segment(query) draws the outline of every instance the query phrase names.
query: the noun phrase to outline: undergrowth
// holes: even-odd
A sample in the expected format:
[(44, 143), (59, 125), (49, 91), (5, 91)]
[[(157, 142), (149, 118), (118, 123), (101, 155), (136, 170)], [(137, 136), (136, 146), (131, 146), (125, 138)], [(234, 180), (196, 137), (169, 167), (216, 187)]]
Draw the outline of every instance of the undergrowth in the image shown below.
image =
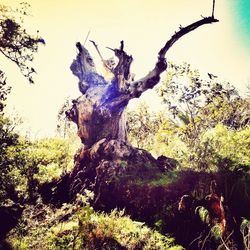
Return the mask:
[(144, 225), (144, 223), (131, 220), (129, 217), (124, 215), (124, 211), (113, 210), (110, 214), (105, 213), (95, 212), (88, 201), (92, 197), (92, 193), (87, 191), (85, 196), (79, 195), (75, 204), (64, 204), (61, 208), (57, 209), (43, 204), (27, 207), (24, 212), (19, 224), (9, 235), (8, 240), (13, 249), (23, 250), (28, 249), (47, 249), (51, 250), (62, 249), (84, 249), (88, 250), (101, 249), (126, 249), (131, 250), (136, 249), (161, 250), (166, 249), (177, 250), (184, 249), (180, 246), (175, 245), (173, 237), (163, 235), (155, 231)]

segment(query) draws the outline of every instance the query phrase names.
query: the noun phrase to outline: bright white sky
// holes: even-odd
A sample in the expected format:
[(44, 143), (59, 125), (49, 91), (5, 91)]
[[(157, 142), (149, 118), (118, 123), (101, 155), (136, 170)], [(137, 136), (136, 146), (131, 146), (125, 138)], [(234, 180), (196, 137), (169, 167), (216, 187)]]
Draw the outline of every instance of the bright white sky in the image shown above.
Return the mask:
[[(12, 92), (8, 100), (8, 110), (11, 114), (14, 110), (24, 118), (24, 127), (34, 137), (47, 136), (52, 135), (55, 130), (58, 110), (68, 96), (75, 98), (79, 95), (77, 84), (78, 80), (72, 74), (69, 67), (76, 54), (75, 41), (84, 41), (89, 30), (91, 30), (89, 39), (95, 40), (106, 59), (112, 56), (112, 52), (105, 49), (106, 45), (113, 48), (118, 47), (121, 40), (125, 40), (125, 48), (127, 52), (133, 55), (134, 60), (132, 70), (138, 78), (144, 75), (153, 67), (159, 50), (178, 28), (180, 24), (185, 26), (196, 20), (200, 19), (200, 15), (207, 16), (211, 14), (212, 0), (114, 0), (25, 0), (31, 4), (32, 17), (28, 19), (28, 28), (35, 34), (37, 29), (46, 42), (46, 47), (41, 46), (40, 50), (35, 56), (34, 67), (38, 73), (35, 78), (35, 84), (31, 85), (21, 75), (15, 65), (0, 56), (0, 66), (6, 73), (9, 82), (12, 87)], [(222, 80), (229, 81), (239, 88), (243, 89), (250, 79), (250, 49), (245, 45), (237, 24), (240, 20), (236, 18), (237, 11), (232, 4), (233, 0), (217, 0), (215, 15), (221, 22), (211, 25), (206, 25), (187, 35), (175, 44), (167, 55), (167, 59), (179, 63), (185, 61), (191, 63), (193, 67), (205, 72), (210, 72), (219, 76)], [(99, 60), (91, 43), (87, 42), (86, 46), (97, 61)], [(9, 5), (16, 3), (16, 0), (1, 0), (1, 3)]]

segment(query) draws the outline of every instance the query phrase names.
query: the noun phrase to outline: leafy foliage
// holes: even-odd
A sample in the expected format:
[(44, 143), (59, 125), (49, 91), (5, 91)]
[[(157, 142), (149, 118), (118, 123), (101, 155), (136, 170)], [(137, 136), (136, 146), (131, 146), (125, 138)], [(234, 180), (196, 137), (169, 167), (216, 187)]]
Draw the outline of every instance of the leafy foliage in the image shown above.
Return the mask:
[[(25, 211), (22, 219), (19, 225), (10, 236), (9, 239), (14, 249), (90, 249), (149, 249), (163, 249), (184, 249), (179, 246), (175, 246), (173, 238), (162, 235), (155, 231), (149, 229), (144, 223), (133, 221), (128, 217), (124, 215), (124, 211), (120, 211), (115, 210), (108, 214), (94, 212), (93, 208), (89, 205), (89, 200), (93, 194), (87, 191), (85, 196), (79, 195), (77, 203), (69, 205), (65, 204), (61, 209), (53, 209), (49, 207), (42, 206), (38, 207), (31, 207)], [(32, 217), (32, 212), (37, 215), (39, 210), (40, 217), (38, 216)]]
[(246, 126), (249, 122), (249, 100), (241, 98), (236, 89), (228, 83), (220, 83), (216, 77), (209, 74), (210, 78), (201, 77), (200, 73), (197, 70), (193, 70), (190, 65), (185, 63), (179, 66), (170, 63), (170, 70), (167, 75), (166, 80), (158, 87), (157, 91), (167, 105), (169, 112), (173, 115), (174, 121), (178, 124), (186, 124), (186, 129), (185, 134), (189, 140), (196, 139), (200, 133), (207, 129), (212, 128), (219, 122), (230, 128), (237, 129)]
[(219, 123), (215, 128), (205, 133), (204, 132), (203, 140), (209, 142), (209, 146), (213, 149), (213, 155), (216, 156), (218, 160), (223, 159), (230, 159), (231, 162), (234, 163), (234, 166), (241, 165), (246, 165), (250, 166), (250, 159), (249, 155), (250, 145), (250, 126), (248, 126), (244, 129), (236, 130), (231, 130)]
[(28, 9), (30, 6), (24, 2), (20, 4), (20, 8), (15, 10), (10, 7), (1, 4), (0, 7), (1, 18), (0, 19), (0, 52), (6, 57), (15, 63), (19, 68), (24, 76), (28, 79), (30, 83), (33, 83), (32, 75), (35, 73), (35, 69), (31, 66), (27, 65), (34, 59), (34, 53), (37, 52), (39, 43), (45, 44), (44, 40), (39, 36), (31, 36), (22, 26), (23, 22), (23, 18), (28, 15)]
[(132, 110), (127, 112), (127, 123), (128, 127), (129, 141), (135, 145), (136, 146), (141, 148), (144, 146), (145, 149), (150, 150), (152, 149), (153, 145), (154, 136), (157, 132), (163, 120), (163, 115), (160, 113), (155, 113), (149, 110), (149, 106), (144, 102), (140, 102), (136, 110)]
[(1, 182), (0, 202), (4, 202), (6, 199), (10, 199), (15, 202), (34, 201), (37, 199), (37, 189), (40, 184), (44, 182), (50, 181), (55, 178), (59, 178), (59, 176), (68, 171), (73, 166), (73, 156), (75, 148), (74, 145), (69, 144), (66, 139), (53, 138), (49, 139), (42, 139), (32, 142), (25, 138), (20, 137), (14, 130), (15, 126), (9, 119), (2, 116), (0, 120), (0, 141), (1, 149), (0, 160), (0, 167), (1, 171), (0, 178)]
[[(239, 95), (235, 88), (228, 83), (219, 83), (218, 78), (210, 74), (210, 79), (204, 79), (197, 70), (193, 70), (189, 64), (185, 64), (178, 66), (170, 63), (170, 67), (165, 80), (157, 89), (157, 91), (165, 104), (166, 110), (166, 114), (153, 114), (146, 105), (142, 105), (129, 116), (132, 123), (129, 130), (131, 141), (136, 146), (135, 140), (139, 137), (140, 141), (140, 147), (151, 151), (154, 155), (159, 156), (163, 154), (178, 160), (180, 164), (184, 167), (210, 171), (216, 170), (218, 165), (223, 158), (228, 158), (237, 164), (249, 164), (248, 154), (249, 150), (249, 133), (250, 103), (249, 98), (244, 98)], [(234, 148), (239, 146), (241, 150), (235, 151)], [(145, 121), (142, 128), (147, 128), (147, 130), (141, 128), (142, 121)]]
[(6, 99), (7, 101), (7, 96), (10, 92), (11, 88), (6, 85), (7, 83), (6, 84), (6, 79), (3, 72), (0, 69), (0, 115), (3, 115), (3, 111), (6, 104), (5, 103)]
[(0, 202), (1, 202), (8, 197), (14, 200), (18, 199), (17, 198), (17, 195), (15, 191), (15, 184), (16, 180), (13, 177), (11, 173), (13, 171), (12, 162), (9, 156), (10, 149), (17, 146), (18, 144), (18, 136), (19, 135), (14, 132), (13, 131), (13, 127), (11, 121), (7, 118), (6, 118), (2, 115), (0, 115), (0, 172), (1, 170), (0, 179)]
[[(0, 69), (0, 172), (0, 204), (4, 203), (10, 199), (15, 202), (22, 200), (25, 196), (20, 197), (20, 187), (26, 184), (29, 186), (34, 182), (31, 172), (36, 172), (35, 164), (28, 163), (28, 156), (27, 149), (31, 143), (27, 140), (20, 137), (14, 130), (17, 123), (4, 115), (5, 102), (10, 91), (10, 87), (6, 87), (6, 80), (3, 72)], [(28, 15), (27, 8), (28, 10), (29, 5), (25, 3), (21, 3), (19, 8), (14, 10), (10, 7), (0, 4), (0, 11), (1, 15), (0, 22), (0, 52), (6, 57), (17, 64), (23, 75), (33, 84), (32, 74), (36, 71), (32, 67), (28, 65), (33, 59), (34, 52), (37, 52), (39, 43), (44, 43), (44, 40), (39, 37), (34, 37), (28, 34), (22, 26), (24, 17)]]

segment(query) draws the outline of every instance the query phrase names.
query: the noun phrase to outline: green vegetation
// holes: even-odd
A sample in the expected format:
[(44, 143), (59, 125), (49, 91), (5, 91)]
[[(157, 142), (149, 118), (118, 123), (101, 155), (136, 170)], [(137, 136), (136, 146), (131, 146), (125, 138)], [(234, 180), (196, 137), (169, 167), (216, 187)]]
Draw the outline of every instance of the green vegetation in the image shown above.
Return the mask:
[(131, 182), (139, 186), (147, 186), (151, 187), (162, 186), (166, 186), (169, 184), (176, 182), (178, 178), (178, 175), (179, 171), (173, 171), (165, 173), (154, 175), (156, 176), (151, 176), (139, 178), (133, 181)]
[[(137, 215), (142, 221), (132, 220), (125, 212), (102, 207), (105, 212), (97, 211), (92, 205), (93, 193), (85, 189), (85, 196), (78, 194), (77, 199), (68, 203), (53, 205), (44, 203), (39, 189), (45, 184), (54, 183), (71, 170), (73, 166), (74, 155), (79, 143), (75, 135), (75, 129), (65, 117), (65, 112), (71, 104), (69, 98), (58, 113), (57, 137), (34, 140), (20, 135), (17, 131), (18, 121), (7, 116), (4, 111), (7, 97), (11, 89), (6, 84), (4, 72), (0, 71), (0, 216), (1, 220), (0, 237), (0, 249), (104, 249), (154, 250), (161, 249), (183, 249), (175, 240), (188, 246), (199, 240), (202, 249), (208, 242), (208, 249), (222, 249), (231, 249), (231, 234), (224, 236), (219, 223), (213, 224), (210, 220), (211, 214), (209, 210), (199, 204), (207, 198), (208, 190), (206, 177), (221, 177), (220, 184), (220, 206), (225, 200), (226, 222), (232, 220), (232, 232), (236, 231), (237, 227), (245, 248), (250, 249), (250, 216), (249, 212), (250, 192), (250, 99), (239, 95), (236, 89), (228, 83), (222, 83), (215, 77), (210, 75), (208, 79), (202, 76), (197, 70), (193, 70), (189, 64), (177, 65), (169, 63), (168, 72), (164, 81), (158, 86), (157, 91), (163, 102), (165, 110), (160, 112), (152, 112), (146, 103), (141, 103), (138, 108), (128, 113), (128, 129), (130, 142), (135, 146), (149, 151), (156, 157), (163, 155), (178, 160), (176, 167), (154, 171), (157, 166), (145, 161), (139, 171), (135, 168), (129, 169), (127, 160), (116, 160), (124, 174), (123, 178), (110, 174), (124, 193), (122, 195), (134, 198), (128, 206), (137, 206), (138, 210), (132, 215)], [(27, 5), (22, 3), (21, 8), (14, 11), (0, 4), (1, 19), (0, 24), (0, 52), (15, 63), (32, 84), (32, 75), (35, 71), (29, 64), (38, 48), (38, 44), (45, 41), (39, 37), (28, 35), (22, 25), (22, 19), (27, 13)], [(182, 213), (178, 210), (181, 196), (185, 191), (190, 194), (182, 197), (189, 197), (190, 204), (184, 204), (188, 210)], [(113, 187), (105, 183), (102, 187), (110, 191)], [(125, 189), (130, 185), (132, 189)], [(163, 203), (163, 207), (157, 207)], [(167, 196), (164, 190), (168, 191)]]
[[(124, 211), (119, 211), (115, 210), (108, 214), (95, 212), (90, 205), (88, 199), (93, 195), (86, 190), (86, 196), (79, 195), (75, 204), (65, 204), (59, 209), (52, 208), (41, 204), (34, 207), (27, 207), (21, 220), (8, 239), (14, 249), (84, 249), (88, 250), (93, 249), (144, 249), (153, 250), (163, 249), (179, 250), (183, 248), (174, 244), (173, 238), (162, 235), (156, 231), (150, 229), (141, 222), (132, 221), (129, 217), (124, 215)], [(33, 213), (40, 213), (40, 218), (36, 214), (35, 218)], [(41, 222), (41, 217), (48, 218)]]
[[(1, 165), (2, 174), (1, 177), (1, 192), (0, 201), (4, 204), (7, 197), (16, 202), (24, 202), (30, 199), (34, 201), (38, 198), (37, 190), (38, 186), (45, 182), (48, 182), (58, 178), (69, 170), (72, 166), (73, 153), (75, 148), (69, 147), (67, 140), (55, 138), (56, 139), (43, 139), (33, 142), (31, 142), (26, 139), (21, 137), (17, 137), (15, 143), (9, 146), (7, 145), (3, 147), (4, 151), (1, 155), (4, 164)], [(14, 191), (15, 197), (9, 197), (10, 193), (10, 189)]]
[(34, 35), (29, 34), (23, 26), (24, 18), (29, 15), (29, 9), (30, 5), (26, 2), (22, 2), (18, 7), (14, 9), (6, 5), (0, 4), (0, 12), (1, 16), (0, 23), (0, 53), (8, 59), (17, 65), (23, 75), (28, 79), (30, 83), (34, 83), (33, 78), (33, 74), (36, 72), (31, 63), (34, 59), (34, 55), (38, 50), (39, 44), (45, 44), (45, 41), (38, 34), (34, 36)]
[(76, 147), (66, 139), (60, 138), (46, 138), (34, 141), (32, 141), (17, 134), (14, 130), (16, 124), (8, 118), (0, 114), (0, 146), (1, 144), (0, 165), (1, 172), (0, 179), (0, 204), (5, 204), (11, 202), (24, 204), (26, 201), (35, 202), (39, 197), (37, 190), (42, 183), (52, 181), (53, 179), (57, 179), (72, 168), (73, 162), (73, 157)]
[[(155, 156), (165, 155), (177, 159), (182, 169), (188, 168), (197, 170), (208, 171), (217, 171), (220, 164), (223, 159), (227, 159), (231, 161), (231, 165), (249, 165), (250, 139), (250, 99), (239, 95), (236, 89), (228, 83), (220, 83), (217, 78), (207, 79), (202, 78), (200, 74), (197, 70), (193, 70), (189, 64), (184, 64), (179, 66), (169, 63), (169, 67), (167, 75), (164, 81), (157, 87), (157, 91), (163, 102), (166, 111), (158, 113), (152, 112), (148, 106), (142, 103), (136, 111), (129, 112), (128, 116), (130, 120), (129, 127), (131, 142), (135, 145), (150, 151)], [(139, 127), (138, 123), (143, 124), (143, 132), (139, 132)], [(136, 137), (139, 133), (141, 138)]]
[[(118, 160), (118, 164), (124, 171), (128, 169), (128, 176), (123, 179), (115, 178), (118, 182), (133, 186), (141, 195), (145, 193), (150, 200), (158, 191), (166, 187), (169, 193), (164, 199), (168, 201), (162, 210), (155, 210), (157, 214), (150, 214), (150, 227), (143, 222), (130, 219), (124, 212), (116, 209), (109, 213), (95, 211), (89, 201), (93, 194), (86, 191), (86, 196), (79, 195), (75, 202), (56, 207), (50, 204), (44, 204), (39, 189), (44, 183), (49, 183), (57, 180), (72, 169), (74, 156), (79, 143), (74, 135), (75, 131), (65, 118), (66, 103), (59, 112), (58, 119), (58, 138), (44, 138), (33, 141), (18, 134), (15, 129), (18, 124), (4, 114), (5, 101), (9, 92), (2, 73), (0, 128), (0, 166), (1, 170), (0, 179), (0, 200), (1, 206), (8, 209), (16, 203), (23, 211), (21, 218), (5, 238), (13, 249), (183, 249), (174, 243), (174, 238), (182, 243), (181, 236), (184, 232), (179, 232), (176, 223), (194, 223), (190, 220), (184, 221), (179, 220), (176, 205), (178, 197), (167, 188), (174, 184), (177, 189), (185, 177), (191, 170), (193, 174), (218, 173), (223, 173), (222, 191), (227, 204), (230, 204), (232, 211), (237, 211), (247, 219), (241, 220), (241, 234), (244, 238), (246, 249), (249, 244), (249, 220), (246, 207), (250, 200), (250, 177), (249, 173), (250, 161), (249, 155), (250, 149), (249, 99), (239, 96), (234, 88), (225, 87), (213, 79), (206, 80), (203, 87), (203, 80), (194, 78), (198, 73), (185, 64), (171, 71), (164, 82), (159, 86), (158, 91), (165, 102), (166, 112), (154, 113), (144, 102), (137, 109), (129, 113), (129, 136), (133, 144), (150, 151), (155, 156), (164, 155), (178, 160), (177, 168), (161, 173), (152, 172), (156, 167), (145, 161), (142, 172), (129, 170), (127, 160)], [(209, 230), (203, 239), (202, 244), (206, 245), (208, 241), (216, 242), (217, 246), (226, 246), (231, 244), (229, 240), (223, 238), (220, 225), (209, 226), (209, 211), (201, 206), (195, 212), (200, 222), (208, 226)], [(190, 195), (201, 200), (207, 193), (207, 186), (201, 191), (197, 185), (197, 190), (190, 190)], [(130, 204), (145, 202), (138, 214), (140, 214), (150, 207), (142, 197), (135, 198)], [(190, 87), (184, 85), (183, 91), (177, 84), (184, 75), (189, 81)], [(195, 240), (188, 229), (184, 234), (191, 239)], [(171, 95), (175, 96), (175, 109), (171, 101)], [(236, 206), (235, 199), (242, 205)], [(177, 76), (176, 82), (170, 77)], [(178, 69), (182, 69), (182, 74), (178, 73)], [(199, 91), (206, 94), (194, 94)], [(182, 96), (178, 101), (177, 96)]]

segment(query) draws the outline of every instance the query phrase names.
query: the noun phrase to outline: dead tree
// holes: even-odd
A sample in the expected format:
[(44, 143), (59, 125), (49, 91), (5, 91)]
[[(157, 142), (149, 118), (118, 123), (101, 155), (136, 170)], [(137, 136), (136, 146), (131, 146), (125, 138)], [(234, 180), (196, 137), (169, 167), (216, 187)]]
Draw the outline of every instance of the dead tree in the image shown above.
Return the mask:
[[(112, 208), (117, 207), (119, 203), (122, 207), (132, 199), (126, 196), (135, 189), (129, 185), (125, 185), (128, 176), (133, 176), (133, 179), (148, 177), (156, 178), (161, 175), (165, 165), (169, 164), (169, 158), (154, 159), (147, 151), (134, 148), (127, 143), (127, 139), (125, 109), (131, 99), (140, 97), (143, 92), (154, 87), (160, 80), (160, 76), (167, 68), (167, 63), (165, 57), (167, 52), (175, 42), (188, 33), (203, 25), (218, 22), (213, 16), (202, 18), (202, 19), (178, 30), (166, 43), (159, 51), (156, 63), (154, 67), (146, 76), (134, 82), (130, 69), (133, 58), (124, 51), (124, 43), (122, 40), (119, 49), (111, 49), (118, 59), (117, 65), (110, 64), (101, 57), (104, 66), (113, 76), (112, 80), (109, 82), (102, 76), (97, 73), (93, 60), (87, 49), (79, 42), (76, 45), (78, 53), (70, 68), (74, 75), (78, 77), (79, 81), (79, 89), (82, 94), (80, 97), (72, 101), (72, 108), (66, 114), (68, 118), (77, 124), (78, 130), (78, 134), (83, 144), (75, 156), (75, 165), (72, 171), (64, 176), (57, 185), (57, 197), (62, 197), (66, 194), (65, 199), (73, 199), (77, 193), (83, 193), (86, 188), (95, 192), (95, 205)], [(147, 166), (152, 167), (150, 176)], [(98, 46), (92, 41), (99, 54)], [(122, 178), (124, 180), (123, 185), (119, 185)], [(106, 197), (112, 197), (109, 201)]]
[(115, 55), (118, 59), (118, 63), (114, 69), (110, 69), (113, 74), (113, 81), (107, 82), (103, 76), (99, 75), (96, 71), (95, 65), (91, 56), (86, 48), (79, 42), (76, 45), (78, 51), (78, 55), (70, 67), (74, 75), (78, 77), (79, 81), (79, 89), (82, 94), (77, 100), (73, 101), (72, 109), (66, 114), (70, 119), (78, 125), (78, 134), (83, 144), (88, 148), (98, 141), (104, 138), (109, 139), (115, 139), (127, 141), (126, 126), (126, 121), (124, 115), (124, 111), (129, 101), (134, 98), (138, 98), (145, 91), (154, 87), (160, 80), (161, 73), (167, 69), (167, 63), (165, 57), (167, 52), (175, 42), (179, 40), (183, 36), (203, 25), (219, 21), (212, 16), (206, 17), (187, 26), (182, 28), (173, 35), (159, 51), (157, 60), (155, 66), (144, 78), (134, 81), (131, 79), (130, 68), (133, 58), (124, 51), (124, 43), (122, 40), (119, 49), (112, 49)]

